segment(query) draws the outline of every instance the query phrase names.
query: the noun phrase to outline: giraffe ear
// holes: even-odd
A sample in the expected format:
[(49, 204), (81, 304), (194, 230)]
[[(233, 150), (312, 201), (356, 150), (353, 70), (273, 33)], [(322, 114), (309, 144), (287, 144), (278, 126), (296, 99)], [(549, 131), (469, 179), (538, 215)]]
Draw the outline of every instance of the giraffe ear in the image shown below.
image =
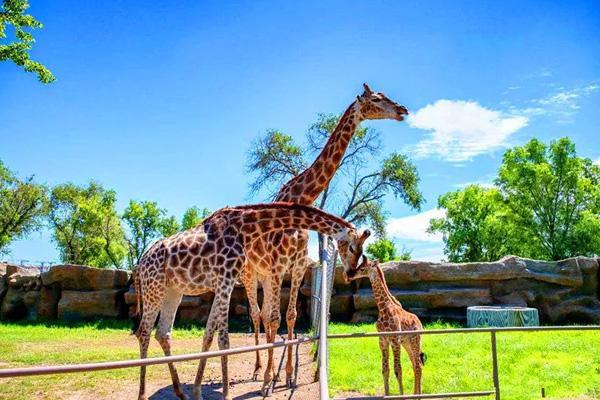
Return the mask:
[(363, 83), (364, 93), (363, 95), (365, 96), (369, 96), (373, 94), (372, 90), (369, 87), (366, 83)]

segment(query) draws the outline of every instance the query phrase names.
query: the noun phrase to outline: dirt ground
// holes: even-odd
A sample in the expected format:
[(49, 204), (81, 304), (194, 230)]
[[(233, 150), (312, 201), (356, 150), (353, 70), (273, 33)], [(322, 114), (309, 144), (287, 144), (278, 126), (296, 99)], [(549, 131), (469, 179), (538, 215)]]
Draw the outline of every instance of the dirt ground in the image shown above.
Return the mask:
[[(319, 387), (318, 382), (314, 382), (314, 365), (310, 351), (310, 343), (298, 345), (299, 364), (296, 389), (287, 389), (285, 382), (285, 359), (282, 363), (283, 348), (275, 348), (275, 358), (276, 368), (281, 367), (281, 373), (282, 381), (276, 382), (273, 395), (267, 399), (274, 400), (292, 399), (297, 400), (316, 400), (319, 396)], [(264, 399), (260, 392), (262, 382), (252, 380), (255, 357), (254, 353), (229, 356), (230, 390), (233, 399), (242, 400)], [(73, 393), (64, 399), (70, 400), (109, 399), (137, 399), (138, 387), (138, 382), (115, 382), (114, 388), (108, 390), (106, 394), (83, 392)], [(222, 392), (220, 359), (209, 359), (205, 374), (203, 388), (203, 400), (213, 400), (222, 399)], [(165, 366), (160, 366), (166, 369), (161, 380), (147, 379), (147, 392), (149, 400), (165, 400), (178, 399), (174, 394), (169, 374)], [(179, 374), (186, 393), (191, 400), (195, 369), (180, 369)], [(231, 347), (249, 346), (254, 344), (253, 336), (246, 334), (232, 334), (230, 337)], [(266, 351), (262, 351), (263, 367), (266, 363)], [(260, 343), (264, 343), (263, 337)]]

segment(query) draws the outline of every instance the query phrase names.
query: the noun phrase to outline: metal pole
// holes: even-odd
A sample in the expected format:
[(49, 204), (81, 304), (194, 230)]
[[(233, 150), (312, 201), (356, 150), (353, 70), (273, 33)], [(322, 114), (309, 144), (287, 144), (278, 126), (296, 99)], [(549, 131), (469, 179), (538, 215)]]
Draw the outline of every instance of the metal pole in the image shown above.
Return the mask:
[(491, 340), (492, 362), (492, 369), (494, 385), (495, 393), (495, 399), (500, 400), (500, 392), (498, 372), (497, 350), (496, 339), (496, 331), (490, 331), (491, 336)]
[(329, 400), (328, 381), (328, 368), (327, 364), (328, 358), (327, 335), (328, 329), (328, 311), (327, 307), (328, 303), (325, 298), (327, 291), (327, 261), (325, 260), (322, 264), (320, 307), (320, 316), (319, 349), (319, 366), (320, 400)]
[(248, 346), (205, 352), (161, 357), (129, 360), (68, 365), (56, 366), (32, 367), (18, 368), (0, 369), (0, 378), (5, 378), (25, 376), (72, 373), (136, 367), (144, 365), (152, 365), (195, 360), (246, 353), (273, 348), (284, 347), (291, 345), (316, 341), (315, 337), (308, 337), (253, 346)]

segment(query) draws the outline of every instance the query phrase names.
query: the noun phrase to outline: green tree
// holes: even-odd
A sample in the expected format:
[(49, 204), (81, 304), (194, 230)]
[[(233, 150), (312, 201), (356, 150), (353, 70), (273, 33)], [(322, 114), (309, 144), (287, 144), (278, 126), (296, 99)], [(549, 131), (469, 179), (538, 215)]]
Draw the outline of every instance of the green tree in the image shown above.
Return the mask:
[(520, 230), (530, 238), (532, 257), (555, 260), (578, 255), (593, 256), (600, 254), (599, 238), (600, 232), (600, 168), (593, 164), (591, 160), (577, 156), (574, 143), (569, 138), (562, 138), (547, 145), (535, 139), (522, 146), (506, 151), (496, 182), (506, 199)]
[(166, 214), (165, 210), (158, 207), (157, 202), (143, 201), (140, 202), (131, 200), (128, 206), (124, 211), (122, 218), (127, 228), (126, 240), (128, 245), (128, 256), (127, 260), (129, 269), (133, 269), (139, 262), (141, 257), (151, 243), (162, 236), (164, 229)]
[(212, 213), (206, 208), (201, 209), (195, 206), (187, 209), (184, 214), (182, 220), (182, 225), (181, 229), (184, 230), (190, 229), (195, 227), (203, 221), (207, 217)]
[[(31, 60), (29, 53), (35, 40), (33, 36), (29, 31), (31, 29), (42, 28), (43, 25), (31, 15), (25, 13), (29, 6), (28, 0), (4, 0), (0, 9), (0, 61), (11, 61), (20, 66), (26, 71), (36, 73), (39, 81), (46, 84), (54, 81), (55, 77), (45, 66), (38, 62)], [(14, 33), (14, 37), (12, 40), (8, 39), (7, 30), (7, 26), (12, 26)]]
[(172, 216), (163, 219), (160, 227), (160, 231), (163, 237), (166, 237), (171, 236), (181, 231), (181, 227), (177, 220), (174, 216)]
[(366, 251), (369, 256), (382, 262), (394, 261), (403, 260), (410, 260), (411, 256), (410, 251), (403, 249), (399, 252), (394, 242), (387, 238), (383, 237), (368, 245)]
[(47, 213), (47, 199), (45, 187), (34, 183), (31, 177), (24, 180), (18, 179), (0, 160), (0, 254), (6, 254), (8, 246), (12, 241), (23, 237), (29, 233), (38, 229), (41, 225), (42, 220)]
[[(379, 236), (385, 236), (385, 213), (382, 206), (384, 197), (390, 193), (400, 198), (411, 207), (419, 209), (424, 199), (418, 188), (419, 177), (416, 168), (404, 155), (393, 153), (383, 158), (379, 131), (366, 127), (359, 127), (348, 147), (335, 176), (315, 203), (320, 208), (328, 210), (355, 224), (371, 226)], [(285, 182), (302, 171), (322, 148), (336, 126), (340, 116), (320, 114), (317, 120), (308, 130), (306, 136), (307, 145), (303, 147), (295, 143), (292, 137), (271, 129), (250, 148), (247, 164), (247, 170), (256, 176), (250, 186), (253, 196), (264, 189), (272, 197)], [(320, 235), (319, 246), (324, 245)]]
[[(510, 217), (510, 213), (499, 190), (494, 188), (485, 189), (478, 185), (471, 185), (462, 190), (450, 192), (443, 195), (438, 199), (438, 207), (446, 210), (446, 217), (430, 220), (429, 232), (442, 232), (445, 246), (445, 252), (450, 262), (487, 261), (494, 261), (512, 252), (518, 252), (523, 255), (521, 243), (514, 240), (517, 231)], [(515, 248), (518, 243), (520, 248)]]
[(52, 190), (50, 198), (50, 209), (49, 218), (50, 224), (53, 229), (53, 238), (59, 249), (62, 261), (68, 263), (88, 265), (102, 268), (111, 266), (119, 268), (127, 252), (123, 228), (119, 217), (115, 208), (116, 196), (115, 192), (104, 188), (98, 184), (93, 182), (85, 186), (79, 186), (69, 183), (56, 186)]
[(476, 186), (470, 186), (462, 190), (445, 194), (438, 201), (439, 207), (446, 210), (446, 218), (431, 220), (430, 231), (443, 233), (446, 252), (450, 261), (491, 261), (508, 254), (515, 254), (526, 257), (554, 260), (580, 255), (593, 256), (600, 254), (600, 168), (586, 158), (577, 157), (574, 143), (567, 138), (562, 138), (547, 145), (535, 139), (522, 146), (516, 147), (506, 152), (495, 183), (498, 188), (486, 189)]

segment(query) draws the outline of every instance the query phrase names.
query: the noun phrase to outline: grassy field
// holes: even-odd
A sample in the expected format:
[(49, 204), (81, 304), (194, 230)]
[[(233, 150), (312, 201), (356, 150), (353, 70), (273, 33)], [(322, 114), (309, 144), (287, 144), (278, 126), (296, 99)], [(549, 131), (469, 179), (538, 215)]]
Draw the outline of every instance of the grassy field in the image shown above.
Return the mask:
[[(92, 362), (139, 358), (139, 349), (137, 339), (129, 334), (130, 324), (126, 322), (102, 322), (91, 324), (66, 325), (40, 324), (33, 325), (21, 324), (0, 324), (0, 368)], [(138, 369), (120, 369), (116, 370), (79, 374), (53, 375), (38, 377), (9, 379), (0, 383), (0, 399), (58, 399), (64, 394), (79, 390), (97, 393), (99, 398), (110, 392), (116, 382), (136, 382), (139, 375)], [(200, 351), (202, 330), (193, 328), (175, 330), (174, 352), (179, 353)], [(165, 375), (164, 368), (149, 367), (149, 379), (156, 379)], [(156, 342), (152, 340), (149, 352), (149, 356), (163, 356), (162, 351)], [(180, 370), (196, 369), (197, 363), (182, 363)]]
[[(497, 338), (500, 385), (503, 399), (532, 399), (541, 398), (541, 388), (545, 387), (547, 399), (583, 398), (600, 399), (600, 334), (596, 331), (574, 332), (542, 332), (498, 333)], [(427, 360), (423, 373), (423, 389), (425, 393), (489, 390), (493, 388), (491, 369), (490, 333), (474, 334), (430, 335), (423, 338), (423, 349), (427, 355)], [(367, 394), (383, 394), (380, 352), (377, 338), (368, 339), (336, 340), (330, 342), (330, 385), (332, 392), (359, 392)], [(330, 333), (340, 333), (374, 331), (374, 325), (359, 325), (331, 324)], [(413, 381), (411, 364), (403, 350), (402, 361), (405, 393), (411, 393)], [(448, 328), (452, 326), (443, 324), (428, 324), (425, 329)], [(399, 392), (392, 372), (390, 378), (392, 393)]]
[[(600, 334), (592, 332), (554, 332), (550, 333), (498, 333), (500, 377), (503, 399), (540, 399), (540, 391), (544, 386), (548, 398), (600, 399)], [(0, 324), (0, 368), (129, 359), (139, 357), (137, 339), (129, 334), (129, 324), (113, 322), (75, 325), (15, 324)], [(489, 334), (426, 335), (423, 340), (423, 347), (428, 357), (424, 372), (423, 386), (425, 392), (475, 391), (491, 389), (490, 348)], [(135, 388), (138, 377), (138, 369), (123, 369), (82, 374), (11, 379), (0, 382), (0, 399), (46, 399), (67, 398), (66, 393), (94, 393), (94, 398), (110, 398), (116, 384)], [(343, 392), (358, 392), (366, 394), (381, 394), (380, 354), (376, 339), (331, 340), (330, 357), (330, 384), (333, 394)], [(174, 331), (174, 354), (199, 351), (201, 340), (202, 330), (197, 328), (180, 329)], [(374, 325), (357, 325), (331, 324), (331, 333), (374, 331)], [(404, 352), (403, 361), (405, 391), (412, 387), (412, 373), (409, 362)], [(149, 380), (167, 379), (164, 366), (149, 367)], [(180, 372), (192, 377), (197, 367), (196, 361), (179, 365)], [(150, 356), (162, 355), (161, 349), (153, 339), (150, 350)], [(427, 329), (450, 327), (442, 324), (426, 325)], [(391, 388), (397, 392), (396, 384), (391, 380)]]

